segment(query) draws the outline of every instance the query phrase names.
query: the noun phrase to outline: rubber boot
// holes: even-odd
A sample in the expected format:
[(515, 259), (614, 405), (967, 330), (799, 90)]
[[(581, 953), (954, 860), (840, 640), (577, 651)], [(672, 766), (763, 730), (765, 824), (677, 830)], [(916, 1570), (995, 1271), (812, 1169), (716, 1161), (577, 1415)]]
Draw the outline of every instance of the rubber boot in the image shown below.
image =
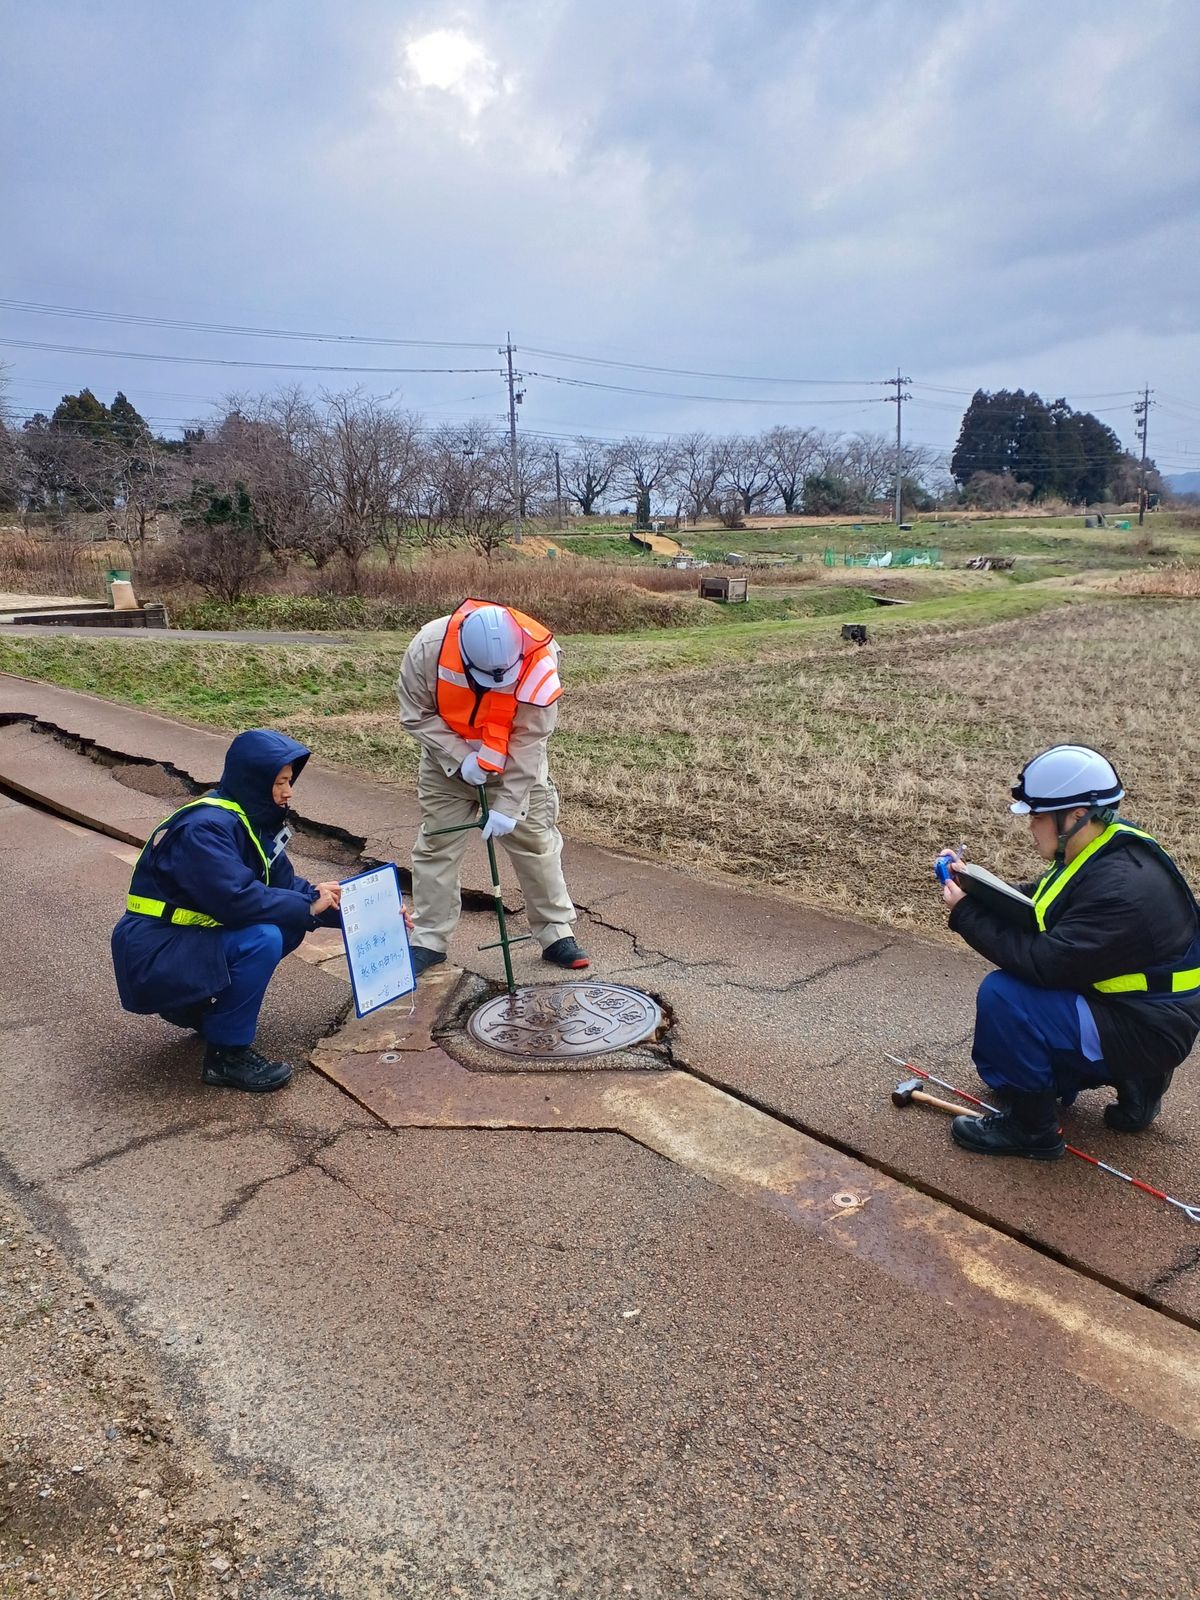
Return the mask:
[(1010, 1091), (1008, 1110), (977, 1118), (962, 1116), (953, 1118), (950, 1131), (956, 1143), (973, 1153), (1021, 1157), (1038, 1160), (1057, 1160), (1065, 1154), (1065, 1146), (1058, 1120), (1056, 1095), (1053, 1090), (1031, 1092)]
[(1117, 1101), (1104, 1107), (1103, 1118), (1108, 1128), (1125, 1133), (1139, 1132), (1149, 1127), (1159, 1114), (1164, 1096), (1174, 1076), (1173, 1070), (1130, 1078), (1116, 1083)]
[(286, 1086), (292, 1075), (292, 1065), (286, 1062), (268, 1060), (250, 1046), (221, 1046), (209, 1042), (205, 1055), (202, 1076), (204, 1084), (234, 1088), (248, 1092), (261, 1093), (274, 1091)]

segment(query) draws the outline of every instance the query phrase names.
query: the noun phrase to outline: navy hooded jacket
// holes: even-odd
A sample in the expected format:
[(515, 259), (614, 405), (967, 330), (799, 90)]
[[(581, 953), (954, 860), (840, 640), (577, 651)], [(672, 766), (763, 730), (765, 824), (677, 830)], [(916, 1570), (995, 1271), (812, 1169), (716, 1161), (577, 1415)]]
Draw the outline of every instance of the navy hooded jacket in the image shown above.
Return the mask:
[[(201, 804), (179, 812), (154, 834), (134, 870), (129, 892), (212, 917), (222, 927), (178, 926), (165, 919), (126, 911), (114, 929), (112, 939), (114, 969), (122, 1006), (133, 1013), (152, 1013), (179, 1010), (219, 994), (230, 982), (220, 935), (221, 929), (273, 923), (283, 934), (285, 951), (297, 947), (306, 933), (319, 925), (340, 926), (340, 915), (333, 910), (314, 920), (310, 910), (318, 889), (295, 873), (285, 853), (277, 855), (265, 875), (263, 859), (240, 816), (222, 807)], [(245, 812), (268, 860), (287, 813), (272, 800), (272, 786), (281, 769), (290, 764), (297, 779), (311, 754), (306, 747), (278, 732), (259, 729), (240, 733), (229, 747), (220, 784), (212, 797), (235, 801)]]

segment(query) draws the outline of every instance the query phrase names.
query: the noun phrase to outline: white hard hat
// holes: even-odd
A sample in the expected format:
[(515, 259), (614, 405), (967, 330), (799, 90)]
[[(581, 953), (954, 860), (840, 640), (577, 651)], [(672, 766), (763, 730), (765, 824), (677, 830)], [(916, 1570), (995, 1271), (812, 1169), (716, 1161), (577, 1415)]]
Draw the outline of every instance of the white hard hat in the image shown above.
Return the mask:
[(469, 674), (480, 687), (495, 690), (511, 688), (520, 676), (523, 659), (523, 636), (521, 628), (505, 607), (497, 605), (485, 605), (471, 612), (463, 622), (460, 635), (460, 649)]
[(1114, 806), (1123, 798), (1125, 792), (1115, 768), (1103, 755), (1089, 747), (1074, 745), (1057, 745), (1032, 758), (1022, 770), (1011, 792), (1014, 798), (1009, 810), (1016, 815), (1062, 811), (1081, 806), (1104, 809)]

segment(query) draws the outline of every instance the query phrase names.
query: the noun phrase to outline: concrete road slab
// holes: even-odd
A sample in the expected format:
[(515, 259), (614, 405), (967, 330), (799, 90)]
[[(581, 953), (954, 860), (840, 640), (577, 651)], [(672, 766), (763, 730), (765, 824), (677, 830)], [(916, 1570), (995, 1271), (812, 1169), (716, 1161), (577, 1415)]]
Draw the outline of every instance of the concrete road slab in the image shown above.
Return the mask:
[[(124, 867), (99, 843), (10, 805), (0, 809), (0, 845), (11, 895), (0, 931), (0, 969), (6, 974), (0, 1076), (2, 1169), (158, 1365), (177, 1407), (237, 1474), (287, 1488), (314, 1511), (289, 1598), (469, 1595), (504, 1600), (641, 1595), (733, 1600), (842, 1595), (1167, 1597), (1190, 1597), (1200, 1545), (1193, 1492), (1195, 1445), (1010, 1339), (981, 1340), (976, 1318), (617, 1136), (388, 1131), (311, 1072), (278, 1097), (244, 1097), (199, 1086), (193, 1046), (160, 1023), (115, 1012), (103, 944)], [(330, 978), (298, 961), (277, 978), (264, 1018), (271, 1047), (310, 1046), (332, 1027)]]

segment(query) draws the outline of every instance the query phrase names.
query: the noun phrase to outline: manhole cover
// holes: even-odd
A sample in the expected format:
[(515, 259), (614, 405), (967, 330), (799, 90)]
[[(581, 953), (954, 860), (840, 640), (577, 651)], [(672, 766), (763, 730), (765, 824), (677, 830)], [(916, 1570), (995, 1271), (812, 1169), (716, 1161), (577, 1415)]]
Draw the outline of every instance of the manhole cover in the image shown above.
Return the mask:
[(503, 994), (479, 1007), (469, 1019), (468, 1030), (473, 1038), (493, 1049), (512, 1055), (542, 1058), (570, 1058), (604, 1054), (637, 1043), (655, 1032), (663, 1020), (659, 1006), (645, 994), (628, 987), (604, 983), (577, 981), (557, 985), (520, 988), (513, 995)]

